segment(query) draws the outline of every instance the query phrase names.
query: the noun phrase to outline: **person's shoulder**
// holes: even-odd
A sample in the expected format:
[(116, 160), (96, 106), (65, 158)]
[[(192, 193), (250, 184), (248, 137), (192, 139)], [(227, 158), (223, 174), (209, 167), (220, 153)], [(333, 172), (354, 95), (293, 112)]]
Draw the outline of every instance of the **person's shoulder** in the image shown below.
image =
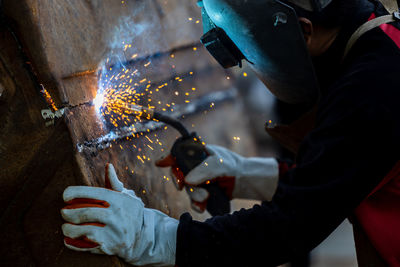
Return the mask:
[(320, 107), (322, 112), (328, 110), (334, 110), (337, 114), (342, 113), (343, 117), (351, 111), (356, 109), (365, 110), (380, 110), (384, 107), (395, 112), (399, 111), (398, 99), (400, 99), (400, 88), (398, 80), (400, 73), (400, 50), (392, 40), (386, 36), (384, 32), (380, 29), (374, 29), (359, 40), (345, 61), (342, 67), (341, 73), (336, 80), (325, 93), (322, 98)]
[(327, 125), (337, 122), (348, 122), (349, 127), (363, 128), (359, 125), (369, 125), (373, 122), (379, 122), (386, 121), (383, 127), (388, 129), (394, 125), (396, 129), (395, 133), (400, 133), (400, 105), (398, 104), (400, 97), (400, 85), (398, 76), (400, 76), (400, 49), (395, 45), (391, 39), (387, 38), (380, 29), (376, 29), (367, 35), (355, 46), (351, 56), (343, 66), (341, 74), (325, 93), (321, 98), (318, 108), (318, 120), (320, 124)]
[(391, 25), (389, 25), (394, 32), (391, 36), (380, 28), (375, 28), (361, 37), (352, 50), (353, 50), (348, 60), (344, 65), (344, 68), (340, 80), (352, 81), (356, 87), (356, 84), (365, 88), (371, 88), (374, 92), (376, 87), (380, 87), (380, 89), (394, 87), (398, 87), (397, 77), (400, 73), (400, 42), (396, 44), (396, 40), (400, 40), (400, 30)]
[(353, 50), (344, 64), (340, 75), (329, 91), (334, 94), (340, 96), (345, 96), (353, 100), (370, 100), (374, 102), (380, 100), (385, 101), (385, 98), (392, 97), (400, 97), (400, 88), (398, 80), (400, 73), (400, 49), (393, 40), (390, 39), (381, 29), (377, 28), (368, 33), (360, 39), (358, 43), (354, 46)]

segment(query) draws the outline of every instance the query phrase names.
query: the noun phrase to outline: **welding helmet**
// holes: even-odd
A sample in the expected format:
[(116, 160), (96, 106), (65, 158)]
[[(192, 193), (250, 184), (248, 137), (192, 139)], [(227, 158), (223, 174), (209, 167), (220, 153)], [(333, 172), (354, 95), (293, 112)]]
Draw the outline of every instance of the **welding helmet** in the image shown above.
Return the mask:
[(202, 13), (204, 33), (201, 40), (205, 47), (224, 68), (229, 68), (234, 66), (241, 65), (242, 60), (246, 60), (260, 79), (277, 98), (285, 102), (293, 104), (314, 104), (319, 97), (319, 89), (312, 63), (297, 16), (292, 4), (312, 12), (321, 10), (333, 0), (287, 0), (287, 4), (278, 0), (203, 0), (197, 2), (202, 9)]

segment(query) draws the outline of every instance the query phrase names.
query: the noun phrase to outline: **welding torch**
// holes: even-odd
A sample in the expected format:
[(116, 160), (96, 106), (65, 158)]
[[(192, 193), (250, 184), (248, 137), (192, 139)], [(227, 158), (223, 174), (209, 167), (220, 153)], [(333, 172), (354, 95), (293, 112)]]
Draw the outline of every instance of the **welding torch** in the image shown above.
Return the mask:
[[(153, 109), (138, 105), (133, 104), (130, 104), (120, 107), (125, 113), (133, 115), (146, 120), (154, 120), (162, 122), (175, 128), (182, 136), (176, 140), (171, 150), (171, 154), (180, 170), (185, 176), (192, 170), (199, 165), (209, 156), (206, 150), (204, 143), (202, 143), (195, 132), (190, 133), (182, 123), (174, 118), (157, 112)], [(223, 190), (215, 181), (210, 183), (201, 185), (199, 186), (209, 191), (209, 196), (206, 208), (211, 215), (213, 216), (226, 214), (230, 212), (230, 200), (226, 193)]]

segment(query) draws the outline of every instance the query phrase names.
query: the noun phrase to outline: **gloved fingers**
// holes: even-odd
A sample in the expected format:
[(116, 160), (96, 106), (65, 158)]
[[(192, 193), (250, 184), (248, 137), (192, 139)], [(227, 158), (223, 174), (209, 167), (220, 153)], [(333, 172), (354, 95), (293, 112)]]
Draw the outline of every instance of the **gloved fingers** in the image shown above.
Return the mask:
[(178, 167), (174, 166), (170, 168), (170, 173), (173, 179), (175, 185), (177, 189), (181, 191), (183, 188), (185, 184), (185, 177), (183, 173)]
[(136, 197), (135, 191), (126, 189), (121, 181), (119, 180), (115, 170), (112, 164), (108, 163), (106, 166), (105, 177), (105, 185), (107, 189), (111, 189), (131, 196)]
[(84, 236), (85, 236), (90, 240), (97, 243), (101, 243), (101, 238), (100, 233), (103, 229), (105, 226), (104, 224), (92, 223), (88, 223), (80, 225), (77, 225), (69, 223), (66, 223), (62, 225), (62, 230), (65, 237), (68, 237), (74, 239), (80, 238)]
[(175, 158), (170, 154), (165, 157), (161, 159), (156, 162), (156, 166), (164, 168), (165, 167), (170, 167), (170, 174), (173, 178), (174, 185), (175, 185), (178, 190), (182, 190), (184, 186), (184, 175), (181, 170), (177, 166)]
[(209, 154), (215, 156), (216, 156), (225, 160), (232, 161), (234, 161), (238, 159), (242, 159), (243, 157), (240, 155), (224, 147), (219, 146), (215, 145), (206, 145), (206, 149)]
[(124, 188), (123, 184), (118, 178), (115, 170), (112, 164), (108, 163), (107, 162), (105, 169), (105, 186), (107, 189), (111, 189), (120, 192), (122, 192)]
[(203, 188), (198, 187), (186, 186), (186, 190), (188, 194), (192, 201), (199, 202), (203, 202), (205, 201), (209, 198), (209, 194), (207, 190)]
[[(83, 198), (88, 199), (86, 198), (97, 200), (102, 200), (107, 202), (110, 206), (112, 208), (120, 206), (122, 202), (127, 201), (131, 202), (132, 206), (133, 202), (137, 206), (133, 208), (143, 208), (144, 205), (140, 198), (130, 195), (130, 194), (118, 192), (103, 188), (96, 187), (80, 186), (69, 186), (64, 190), (63, 197), (65, 202), (67, 202), (77, 198)], [(132, 202), (132, 198), (137, 201)]]
[(98, 187), (82, 186), (69, 186), (64, 190), (63, 197), (64, 201), (68, 203), (70, 201), (74, 199), (90, 199), (104, 201), (108, 202), (110, 205), (118, 203), (124, 194), (118, 192), (103, 188)]
[(80, 224), (85, 223), (96, 222), (108, 224), (109, 223), (108, 219), (112, 216), (111, 212), (107, 209), (103, 208), (88, 208), (68, 209), (65, 208), (61, 210), (61, 214), (64, 220), (68, 222), (70, 222), (74, 224)]
[(218, 154), (218, 151), (220, 147), (216, 145), (211, 145), (207, 144), (205, 147), (208, 154), (211, 156)]
[(101, 249), (100, 244), (104, 244), (104, 243), (101, 237), (101, 233), (102, 227), (106, 227), (104, 224), (96, 223), (87, 223), (79, 225), (75, 225), (67, 223), (62, 225), (62, 229), (64, 236), (64, 243), (67, 248), (78, 251), (89, 251), (93, 253), (100, 254), (105, 254)]
[(177, 164), (174, 158), (171, 154), (168, 155), (160, 159), (155, 163), (157, 167), (163, 167), (161, 168), (167, 167), (171, 167)]
[(64, 237), (64, 242), (65, 246), (71, 249), (78, 251), (91, 251), (94, 249), (98, 249), (98, 248), (100, 245), (96, 242), (93, 241), (89, 239), (85, 236), (81, 236), (83, 237), (76, 238)]
[(83, 186), (69, 186), (64, 190), (63, 194), (63, 198), (64, 202), (68, 202), (73, 200), (76, 199), (86, 199), (103, 200), (104, 202), (104, 193), (107, 191), (113, 192), (109, 190), (108, 189), (95, 187)]
[(223, 160), (215, 156), (210, 156), (202, 163), (196, 167), (191, 171), (188, 174), (185, 178), (185, 183), (191, 185), (195, 185), (193, 186), (199, 185), (220, 176), (228, 176), (227, 171), (223, 164)]
[(76, 198), (66, 202), (67, 206), (64, 207), (64, 209), (71, 209), (88, 208), (92, 207), (93, 209), (94, 207), (101, 208), (107, 208), (111, 205), (106, 201), (94, 199), (82, 198)]
[(127, 194), (133, 197), (137, 198), (135, 192), (133, 190), (129, 190), (124, 188), (121, 192), (125, 194)]

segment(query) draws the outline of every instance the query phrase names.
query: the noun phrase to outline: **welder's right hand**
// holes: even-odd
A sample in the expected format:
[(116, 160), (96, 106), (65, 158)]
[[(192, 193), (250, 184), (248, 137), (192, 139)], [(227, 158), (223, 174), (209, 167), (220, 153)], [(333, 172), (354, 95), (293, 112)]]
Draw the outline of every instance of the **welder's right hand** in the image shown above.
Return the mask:
[(206, 147), (209, 157), (202, 163), (195, 168), (184, 178), (173, 158), (169, 156), (157, 162), (156, 165), (160, 167), (172, 167), (173, 174), (177, 177), (178, 184), (185, 185), (194, 205), (204, 211), (209, 196), (208, 192), (199, 186), (210, 183), (215, 182), (221, 187), (230, 198), (239, 198), (259, 200), (271, 200), (276, 190), (279, 176), (278, 162), (272, 158), (245, 158), (225, 148), (213, 145), (207, 145)]

